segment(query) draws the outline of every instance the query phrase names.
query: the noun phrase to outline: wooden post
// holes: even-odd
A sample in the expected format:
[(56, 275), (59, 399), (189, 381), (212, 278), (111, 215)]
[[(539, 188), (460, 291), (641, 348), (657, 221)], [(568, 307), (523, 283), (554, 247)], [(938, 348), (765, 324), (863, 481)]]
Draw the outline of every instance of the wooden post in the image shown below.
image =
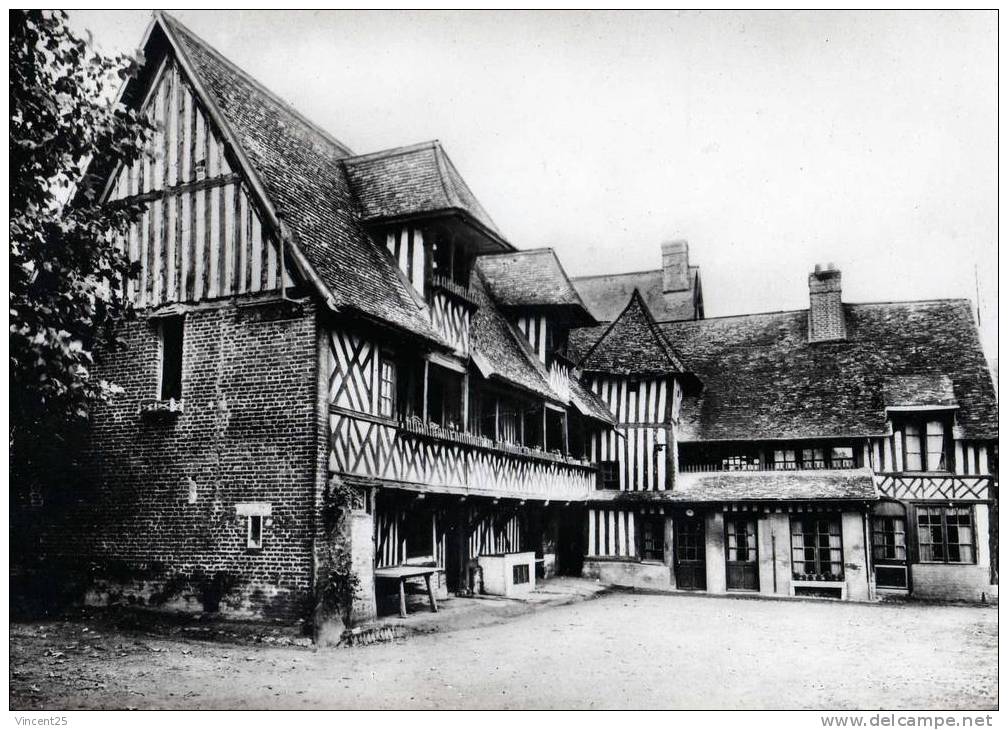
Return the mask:
[(567, 414), (565, 411), (562, 415), (563, 435), (563, 451), (565, 455), (570, 455), (569, 446), (569, 437), (568, 430), (569, 426)]
[(428, 573), (424, 575), (425, 579), (426, 587), (432, 611), (433, 612), (438, 612), (438, 608), (435, 596), (431, 586), (431, 575), (432, 574)]
[(469, 395), (469, 372), (467, 368), (463, 376), (462, 388), (463, 390), (463, 400), (462, 421), (463, 431), (469, 433), (469, 404), (470, 400)]
[(407, 616), (405, 594), (405, 578), (400, 577), (398, 581), (399, 589), (399, 596), (400, 616), (404, 618)]
[(423, 419), (429, 422), (430, 420), (428, 409), (428, 394), (429, 386), (428, 388), (429, 374), (429, 361), (425, 359), (424, 362), (423, 388), (422, 395), (422, 407)]
[(500, 426), (500, 397), (495, 394), (495, 420), (494, 435), (495, 441), (501, 441)]

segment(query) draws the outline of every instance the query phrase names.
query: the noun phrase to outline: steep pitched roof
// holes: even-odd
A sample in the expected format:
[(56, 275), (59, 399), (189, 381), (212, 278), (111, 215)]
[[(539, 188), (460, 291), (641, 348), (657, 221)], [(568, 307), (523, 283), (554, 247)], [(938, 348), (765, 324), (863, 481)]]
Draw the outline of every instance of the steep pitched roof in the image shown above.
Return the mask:
[(727, 317), (658, 325), (706, 387), (702, 395), (683, 399), (680, 424), (681, 440), (752, 440), (874, 435), (886, 433), (885, 392), (899, 378), (906, 387), (906, 376), (924, 376), (943, 398), (949, 397), (945, 383), (950, 381), (955, 402), (960, 406), (955, 418), (964, 438), (997, 438), (997, 399), (967, 300), (932, 301), (843, 305), (847, 324), (847, 340), (809, 345), (807, 338), (807, 310)]
[(538, 249), (480, 256), (475, 263), (483, 274), (493, 297), (501, 305), (507, 307), (566, 307), (583, 314), (580, 318), (585, 324), (594, 322), (552, 248)]
[(367, 221), (401, 218), (446, 211), (457, 211), (467, 215), (503, 244), (509, 247), (493, 221), (464, 181), (438, 140), (346, 158), (343, 162), (348, 177), (361, 207), (362, 217)]
[(682, 361), (661, 332), (638, 291), (635, 290), (622, 313), (609, 326), (586, 352), (579, 365), (582, 369), (588, 371), (598, 371), (632, 375), (685, 372)]
[(164, 28), (194, 86), (227, 129), (223, 131), (235, 141), (237, 155), (246, 158), (253, 174), (263, 187), (267, 202), (290, 228), (296, 245), (319, 277), (337, 307), (354, 311), (443, 344), (399, 275), (391, 258), (370, 240), (354, 214), (355, 204), (341, 161), (352, 154), (347, 147), (313, 124), (170, 16), (159, 12), (155, 16)]
[(865, 501), (878, 499), (872, 473), (867, 468), (857, 470), (801, 471), (677, 473), (674, 489), (667, 491), (622, 492), (614, 494), (594, 493), (593, 499), (601, 498), (616, 502), (642, 503), (685, 502), (722, 502)]
[(621, 313), (635, 290), (639, 291), (647, 306), (657, 321), (689, 320), (695, 317), (694, 300), (699, 283), (699, 267), (689, 266), (690, 288), (667, 293), (663, 292), (663, 273), (661, 269), (638, 272), (579, 277), (573, 277), (572, 282), (589, 310), (596, 319), (607, 322), (614, 320)]
[(474, 270), (470, 279), (470, 294), (478, 307), (472, 318), (470, 328), (471, 348), (474, 361), (486, 377), (495, 377), (555, 402), (561, 400), (549, 385), (547, 372), (526, 342), (495, 307), (480, 273)]
[(615, 417), (598, 395), (589, 389), (585, 388), (572, 373), (569, 377), (571, 403), (579, 412), (586, 416), (614, 426), (617, 422)]
[(957, 407), (952, 379), (947, 375), (939, 373), (921, 373), (923, 374), (901, 375), (888, 378), (883, 383), (884, 404), (887, 409), (942, 407)]

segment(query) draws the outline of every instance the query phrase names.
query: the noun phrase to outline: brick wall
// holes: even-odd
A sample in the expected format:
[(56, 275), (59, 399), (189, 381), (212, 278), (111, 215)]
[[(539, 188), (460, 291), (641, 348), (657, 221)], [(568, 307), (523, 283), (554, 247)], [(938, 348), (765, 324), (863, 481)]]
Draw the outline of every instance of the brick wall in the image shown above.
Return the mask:
[[(167, 606), (200, 608), (198, 587), (179, 579), (198, 571), (209, 577), (222, 571), (239, 584), (220, 604), (222, 613), (293, 619), (307, 616), (312, 578), (315, 500), (320, 431), (316, 404), (318, 388), (316, 314), (311, 303), (299, 308), (275, 303), (248, 307), (227, 303), (186, 313), (183, 364), (184, 413), (155, 416), (139, 414), (140, 403), (157, 395), (160, 350), (155, 326), (144, 317), (123, 327), (127, 349), (105, 356), (97, 373), (123, 386), (126, 394), (95, 412), (89, 458), (71, 516), (47, 536), (45, 549), (95, 561), (99, 567), (115, 562), (120, 581), (109, 585), (101, 579), (91, 597), (103, 600), (110, 594), (144, 602), (174, 578), (177, 590), (169, 598)], [(249, 550), (246, 545), (246, 519), (236, 514), (236, 504), (269, 503), (262, 550)], [(136, 580), (121, 580), (128, 571), (137, 570)]]

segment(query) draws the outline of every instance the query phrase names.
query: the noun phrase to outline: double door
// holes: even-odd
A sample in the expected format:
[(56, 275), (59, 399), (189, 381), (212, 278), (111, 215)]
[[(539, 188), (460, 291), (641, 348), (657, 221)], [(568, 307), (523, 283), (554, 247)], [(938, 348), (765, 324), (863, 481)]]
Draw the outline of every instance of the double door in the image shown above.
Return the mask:
[(703, 518), (693, 516), (682, 516), (677, 519), (674, 526), (675, 565), (676, 585), (680, 590), (706, 590), (705, 533)]
[(759, 589), (757, 538), (756, 519), (734, 517), (726, 519), (726, 586), (728, 590), (750, 590), (755, 591)]

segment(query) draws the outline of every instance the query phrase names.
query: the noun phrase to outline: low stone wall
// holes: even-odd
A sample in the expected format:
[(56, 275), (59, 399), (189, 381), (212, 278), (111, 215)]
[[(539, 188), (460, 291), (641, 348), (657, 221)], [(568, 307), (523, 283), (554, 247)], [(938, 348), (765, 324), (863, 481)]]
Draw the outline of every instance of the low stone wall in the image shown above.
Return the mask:
[(582, 572), (582, 577), (593, 579), (605, 584), (619, 586), (664, 590), (668, 590), (674, 588), (669, 567), (660, 563), (642, 562), (622, 560), (606, 560), (589, 558), (584, 561)]

